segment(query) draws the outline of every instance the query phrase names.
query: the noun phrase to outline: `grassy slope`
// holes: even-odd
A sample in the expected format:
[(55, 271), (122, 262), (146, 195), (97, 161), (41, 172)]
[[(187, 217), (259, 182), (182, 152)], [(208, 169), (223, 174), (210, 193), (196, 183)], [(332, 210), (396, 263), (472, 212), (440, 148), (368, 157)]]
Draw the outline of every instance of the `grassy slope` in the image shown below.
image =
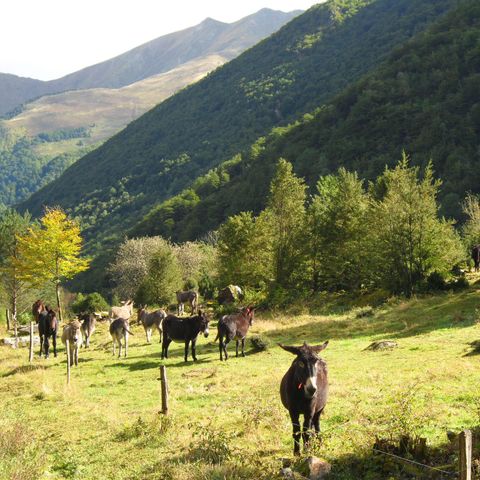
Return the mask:
[[(130, 122), (163, 100), (186, 86), (199, 80), (209, 72), (224, 63), (227, 59), (219, 55), (210, 55), (187, 63), (162, 74), (156, 75), (119, 89), (97, 88), (93, 89), (72, 91), (55, 95), (46, 96), (26, 105), (24, 112), (3, 123), (9, 128), (24, 128), (28, 134), (32, 136), (45, 132), (50, 132), (58, 130), (94, 126), (90, 129), (91, 135), (85, 142), (94, 143), (105, 140), (123, 128)], [(59, 144), (59, 153), (63, 153), (61, 142), (52, 142)]]
[[(27, 365), (25, 348), (17, 352), (0, 347), (0, 389), (7, 394), (0, 397), (2, 431), (19, 419), (27, 419), (47, 453), (50, 475), (43, 478), (119, 479), (270, 478), (279, 468), (279, 457), (291, 455), (290, 422), (279, 400), (278, 389), (280, 380), (293, 358), (276, 346), (263, 353), (248, 352), (246, 359), (231, 358), (227, 363), (219, 363), (217, 346), (202, 338), (198, 347), (199, 364), (182, 363), (182, 346), (172, 343), (171, 357), (166, 362), (171, 392), (171, 425), (166, 434), (160, 435), (158, 374), (160, 347), (157, 342), (148, 346), (139, 327), (134, 327), (129, 359), (112, 359), (106, 325), (94, 334), (92, 350), (81, 353), (80, 367), (73, 370), (71, 387), (65, 386), (65, 358), (62, 350), (58, 358), (47, 361), (36, 358), (31, 369)], [(326, 313), (319, 315), (283, 315), (265, 314), (254, 324), (253, 332), (265, 334), (274, 342), (290, 343), (332, 341), (324, 354), (329, 366), (330, 397), (323, 421), (325, 440), (319, 452), (335, 465), (333, 478), (354, 478), (351, 469), (352, 459), (366, 455), (377, 433), (385, 429), (385, 416), (396, 409), (392, 396), (402, 397), (412, 385), (419, 383), (417, 413), (429, 413), (422, 432), (433, 446), (445, 443), (445, 431), (478, 425), (478, 386), (480, 379), (480, 356), (470, 355), (469, 342), (480, 338), (477, 308), (479, 291), (473, 289), (467, 292), (394, 303), (377, 309), (374, 317), (357, 318), (355, 310), (336, 308), (337, 314), (323, 303)], [(199, 424), (214, 432), (216, 445), (221, 444), (223, 431), (234, 454), (232, 459), (216, 466), (196, 461), (192, 448), (198, 441), (193, 433)], [(364, 351), (372, 340), (396, 339), (400, 346), (397, 350), (375, 353)], [(134, 426), (139, 416), (145, 422), (136, 431)], [(204, 448), (210, 444), (205, 438), (202, 443)], [(357, 478), (380, 478), (362, 475)]]

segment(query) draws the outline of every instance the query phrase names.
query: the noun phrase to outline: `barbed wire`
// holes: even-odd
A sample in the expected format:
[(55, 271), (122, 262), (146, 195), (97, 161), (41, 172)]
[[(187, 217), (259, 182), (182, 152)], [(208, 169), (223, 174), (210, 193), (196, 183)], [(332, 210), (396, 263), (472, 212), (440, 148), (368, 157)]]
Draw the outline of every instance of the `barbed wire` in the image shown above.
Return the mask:
[(421, 467), (445, 474), (445, 475), (457, 477), (460, 474), (457, 472), (451, 472), (435, 467), (429, 465), (423, 464), (419, 462), (401, 457), (397, 455), (374, 448), (372, 450), (375, 452), (392, 457), (401, 461)]

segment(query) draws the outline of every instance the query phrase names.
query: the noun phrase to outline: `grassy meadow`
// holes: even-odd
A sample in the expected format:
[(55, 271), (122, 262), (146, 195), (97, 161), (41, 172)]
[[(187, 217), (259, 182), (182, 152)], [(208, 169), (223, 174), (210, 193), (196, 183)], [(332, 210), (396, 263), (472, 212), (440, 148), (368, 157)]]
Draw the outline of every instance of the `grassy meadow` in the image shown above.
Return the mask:
[[(291, 424), (279, 397), (279, 382), (294, 357), (277, 346), (278, 342), (289, 344), (331, 342), (322, 355), (329, 367), (330, 397), (322, 421), (323, 441), (312, 446), (313, 452), (332, 463), (332, 479), (431, 478), (371, 454), (375, 439), (405, 434), (427, 437), (430, 463), (452, 471), (456, 453), (448, 444), (446, 432), (480, 426), (480, 354), (471, 343), (480, 340), (480, 291), (474, 288), (460, 292), (407, 300), (394, 299), (374, 309), (319, 298), (315, 316), (298, 307), (289, 314), (264, 312), (257, 316), (251, 332), (269, 341), (269, 349), (255, 353), (249, 344), (246, 358), (236, 358), (231, 344), (229, 361), (220, 363), (214, 321), (208, 339), (202, 337), (197, 344), (198, 362), (183, 363), (183, 345), (171, 343), (169, 359), (165, 361), (170, 389), (170, 415), (160, 415), (159, 379), (160, 347), (157, 334), (149, 346), (141, 327), (133, 324), (128, 359), (113, 358), (107, 324), (100, 324), (94, 334), (90, 350), (81, 350), (79, 368), (73, 368), (71, 384), (66, 386), (66, 357), (62, 345), (58, 358), (35, 359), (33, 365), (28, 365), (28, 349), (0, 347), (0, 478), (31, 479), (263, 479), (276, 478), (284, 458), (292, 455)], [(385, 339), (398, 341), (397, 349), (376, 352), (364, 350), (372, 341)]]

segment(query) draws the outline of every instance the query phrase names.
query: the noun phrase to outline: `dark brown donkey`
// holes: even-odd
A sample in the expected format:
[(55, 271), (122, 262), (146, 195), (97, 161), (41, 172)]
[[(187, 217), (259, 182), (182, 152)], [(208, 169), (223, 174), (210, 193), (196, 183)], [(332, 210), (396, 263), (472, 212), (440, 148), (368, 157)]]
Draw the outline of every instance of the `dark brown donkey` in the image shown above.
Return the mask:
[[(320, 416), (326, 404), (328, 390), (327, 365), (317, 354), (328, 346), (328, 341), (322, 345), (316, 346), (310, 346), (305, 343), (299, 347), (279, 345), (285, 350), (297, 356), (281, 381), (280, 392), (282, 403), (289, 412), (293, 427), (294, 455), (298, 455), (300, 451), (300, 436), (303, 436), (304, 449), (307, 448), (313, 425), (317, 435), (320, 431)], [(299, 416), (304, 415), (303, 431), (301, 435)]]
[(223, 352), (226, 360), (228, 359), (227, 346), (229, 342), (235, 338), (236, 340), (236, 356), (238, 357), (239, 342), (241, 341), (241, 346), (242, 356), (245, 356), (244, 350), (245, 340), (249, 327), (253, 324), (254, 316), (254, 307), (250, 306), (244, 308), (237, 314), (224, 315), (217, 324), (218, 333), (215, 341), (219, 339), (220, 360), (223, 361), (222, 352)]
[(192, 356), (194, 361), (196, 361), (196, 343), (198, 335), (203, 332), (205, 337), (208, 337), (209, 331), (209, 320), (206, 314), (199, 310), (198, 315), (181, 318), (171, 314), (166, 317), (163, 321), (162, 359), (168, 358), (168, 348), (172, 340), (179, 341), (183, 341), (185, 344), (185, 352), (184, 356), (185, 362), (187, 362), (189, 345), (191, 341)]

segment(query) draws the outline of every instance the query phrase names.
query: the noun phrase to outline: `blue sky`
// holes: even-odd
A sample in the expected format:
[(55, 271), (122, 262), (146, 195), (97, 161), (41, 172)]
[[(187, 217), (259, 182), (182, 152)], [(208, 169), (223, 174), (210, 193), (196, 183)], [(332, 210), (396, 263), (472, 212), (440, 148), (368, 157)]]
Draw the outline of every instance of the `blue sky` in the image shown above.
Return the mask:
[(2, 47), (0, 57), (0, 72), (45, 80), (57, 78), (85, 67), (108, 59), (162, 35), (195, 25), (208, 16), (224, 22), (232, 22), (266, 7), (286, 11), (308, 8), (320, 0), (176, 0), (172, 1), (156, 0), (1, 0), (0, 43)]

